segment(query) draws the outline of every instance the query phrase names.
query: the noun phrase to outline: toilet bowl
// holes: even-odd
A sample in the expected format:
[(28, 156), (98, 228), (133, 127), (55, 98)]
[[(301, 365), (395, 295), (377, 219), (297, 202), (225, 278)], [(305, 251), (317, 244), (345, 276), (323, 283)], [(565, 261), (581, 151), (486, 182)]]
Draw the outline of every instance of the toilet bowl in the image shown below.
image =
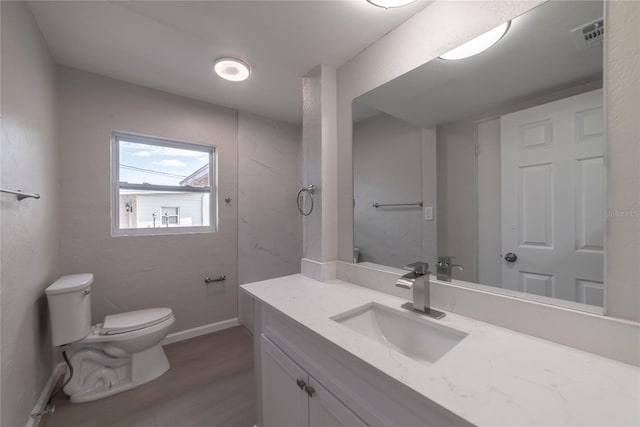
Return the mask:
[(64, 390), (72, 402), (85, 402), (95, 400), (127, 390), (157, 378), (169, 369), (169, 363), (161, 344), (175, 320), (170, 308), (152, 308), (116, 314), (107, 315), (102, 323), (94, 326), (90, 325), (90, 287), (93, 280), (93, 274), (77, 274), (62, 277), (46, 289), (50, 311), (53, 344), (62, 347), (73, 370), (67, 369)]

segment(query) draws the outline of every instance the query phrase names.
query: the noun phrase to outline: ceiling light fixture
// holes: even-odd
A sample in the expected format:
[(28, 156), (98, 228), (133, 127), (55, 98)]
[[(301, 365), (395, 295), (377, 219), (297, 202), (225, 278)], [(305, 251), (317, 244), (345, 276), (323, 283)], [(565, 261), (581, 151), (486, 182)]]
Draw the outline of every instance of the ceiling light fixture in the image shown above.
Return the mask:
[(467, 58), (478, 54), (488, 49), (500, 40), (507, 32), (510, 26), (510, 22), (507, 22), (483, 34), (438, 57), (447, 60), (458, 60)]
[(417, 0), (366, 0), (371, 4), (375, 6), (387, 9), (405, 6), (412, 3)]
[(246, 80), (250, 75), (250, 67), (246, 62), (234, 58), (226, 57), (216, 59), (214, 63), (214, 69), (217, 75), (226, 80), (236, 82)]

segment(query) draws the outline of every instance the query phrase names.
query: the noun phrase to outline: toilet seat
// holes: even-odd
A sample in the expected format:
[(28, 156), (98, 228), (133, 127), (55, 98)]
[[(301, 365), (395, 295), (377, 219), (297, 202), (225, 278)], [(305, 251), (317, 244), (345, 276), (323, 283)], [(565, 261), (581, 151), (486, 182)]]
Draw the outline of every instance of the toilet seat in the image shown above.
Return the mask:
[(173, 317), (171, 308), (152, 308), (116, 314), (106, 316), (100, 330), (100, 334), (105, 335), (115, 335), (135, 331), (153, 326), (163, 322)]

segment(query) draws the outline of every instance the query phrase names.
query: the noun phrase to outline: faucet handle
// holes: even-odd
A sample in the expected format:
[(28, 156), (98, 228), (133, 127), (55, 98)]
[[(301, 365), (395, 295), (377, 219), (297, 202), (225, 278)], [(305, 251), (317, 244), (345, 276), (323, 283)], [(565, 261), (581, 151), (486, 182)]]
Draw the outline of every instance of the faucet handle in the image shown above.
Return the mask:
[(403, 269), (411, 271), (417, 274), (418, 275), (424, 275), (428, 273), (428, 269), (429, 269), (428, 263), (424, 262), (415, 262), (410, 264), (403, 267)]

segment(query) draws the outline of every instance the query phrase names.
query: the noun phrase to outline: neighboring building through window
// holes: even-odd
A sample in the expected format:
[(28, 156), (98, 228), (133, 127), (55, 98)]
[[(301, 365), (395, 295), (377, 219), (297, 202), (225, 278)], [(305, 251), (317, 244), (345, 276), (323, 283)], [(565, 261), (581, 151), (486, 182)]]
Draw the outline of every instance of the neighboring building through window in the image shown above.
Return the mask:
[(213, 147), (120, 133), (114, 133), (112, 149), (113, 189), (113, 199), (112, 230), (114, 235), (130, 235), (216, 231), (216, 197), (215, 151)]

